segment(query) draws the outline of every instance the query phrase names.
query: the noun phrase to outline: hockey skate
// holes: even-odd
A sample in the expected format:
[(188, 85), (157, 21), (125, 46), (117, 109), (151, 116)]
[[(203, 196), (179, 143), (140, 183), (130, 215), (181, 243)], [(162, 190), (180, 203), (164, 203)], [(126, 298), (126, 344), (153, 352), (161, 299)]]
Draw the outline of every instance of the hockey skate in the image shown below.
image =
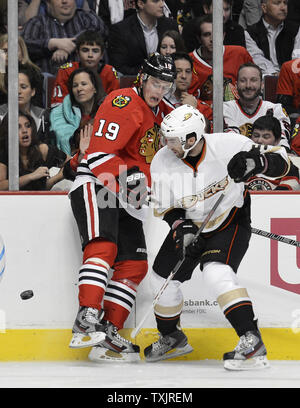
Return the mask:
[(172, 333), (164, 336), (160, 335), (160, 339), (144, 349), (145, 360), (148, 362), (154, 362), (163, 360), (173, 358), (187, 354), (193, 351), (193, 348), (188, 344), (188, 340), (185, 334), (181, 330), (177, 330)]
[(103, 325), (99, 323), (104, 313), (103, 311), (100, 311), (94, 308), (81, 306), (79, 310), (72, 330), (73, 336), (69, 345), (70, 348), (81, 348), (93, 346), (99, 343), (105, 339), (106, 334), (105, 334)]
[(106, 322), (105, 327), (105, 331), (106, 335), (105, 340), (96, 346), (93, 347), (88, 356), (91, 361), (97, 362), (101, 362), (109, 360), (112, 361), (124, 361), (135, 362), (140, 360), (139, 352), (140, 350), (139, 346), (132, 343), (124, 338), (118, 333), (118, 329), (111, 322)]
[(249, 331), (245, 333), (245, 335), (241, 336), (238, 344), (234, 350), (230, 352), (225, 353), (223, 357), (224, 364), (224, 368), (228, 370), (242, 370), (261, 369), (269, 367), (269, 363), (266, 356), (267, 352), (259, 331)]

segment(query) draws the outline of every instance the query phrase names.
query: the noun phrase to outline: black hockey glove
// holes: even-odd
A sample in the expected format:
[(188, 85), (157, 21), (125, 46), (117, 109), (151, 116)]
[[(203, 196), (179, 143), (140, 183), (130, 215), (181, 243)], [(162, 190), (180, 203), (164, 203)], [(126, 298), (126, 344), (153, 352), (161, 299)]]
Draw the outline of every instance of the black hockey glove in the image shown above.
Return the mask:
[(122, 197), (123, 201), (127, 202), (135, 208), (140, 209), (142, 205), (147, 203), (147, 198), (148, 194), (147, 187), (147, 179), (144, 173), (138, 169), (140, 168), (135, 166), (120, 174), (118, 179), (120, 186), (120, 193)]
[(188, 257), (194, 259), (199, 259), (205, 247), (205, 241), (200, 235), (195, 241), (195, 242), (189, 244), (187, 247), (185, 253), (187, 258)]
[(253, 147), (249, 152), (245, 151), (242, 151), (233, 156), (229, 162), (227, 167), (229, 176), (237, 183), (247, 181), (251, 177), (257, 174), (263, 173), (267, 167), (267, 160), (265, 156), (260, 153), (260, 149), (257, 147)]
[(191, 243), (194, 237), (198, 230), (198, 227), (190, 220), (183, 220), (181, 219), (174, 222), (172, 226), (173, 234), (173, 239), (175, 243), (175, 247), (176, 251), (181, 259), (183, 259), (186, 253), (186, 249)]

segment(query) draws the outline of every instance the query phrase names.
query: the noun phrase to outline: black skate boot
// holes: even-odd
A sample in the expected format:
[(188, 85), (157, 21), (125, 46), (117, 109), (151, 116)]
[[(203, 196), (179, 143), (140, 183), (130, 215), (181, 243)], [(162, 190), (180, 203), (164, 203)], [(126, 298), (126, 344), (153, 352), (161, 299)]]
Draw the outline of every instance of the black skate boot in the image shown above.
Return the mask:
[(70, 348), (78, 348), (89, 347), (95, 345), (104, 340), (106, 335), (104, 330), (104, 326), (99, 323), (104, 314), (104, 312), (94, 308), (81, 306), (80, 307), (72, 330), (73, 336), (69, 345)]
[(134, 344), (120, 335), (118, 332), (118, 328), (111, 323), (106, 321), (105, 327), (105, 331), (106, 335), (105, 339), (101, 343), (94, 347), (92, 349), (88, 357), (91, 361), (100, 362), (107, 360), (116, 361), (128, 361), (133, 362), (141, 360), (139, 354), (140, 350), (139, 346)]
[(267, 352), (259, 331), (249, 331), (245, 333), (245, 335), (241, 336), (238, 344), (233, 351), (223, 354), (224, 368), (228, 370), (243, 370), (260, 369), (269, 367), (269, 363), (266, 356)]
[(154, 362), (172, 358), (187, 354), (193, 351), (193, 348), (188, 344), (188, 340), (185, 334), (181, 330), (177, 330), (169, 334), (163, 336), (160, 334), (159, 340), (145, 348), (144, 353), (146, 362)]

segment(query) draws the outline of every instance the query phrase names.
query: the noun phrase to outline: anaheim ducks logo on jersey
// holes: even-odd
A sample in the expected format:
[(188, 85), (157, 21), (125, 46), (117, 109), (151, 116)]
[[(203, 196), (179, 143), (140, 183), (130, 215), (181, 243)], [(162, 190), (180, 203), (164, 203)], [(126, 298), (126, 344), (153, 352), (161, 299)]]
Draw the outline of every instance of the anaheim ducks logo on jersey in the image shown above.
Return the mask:
[(159, 126), (155, 123), (153, 127), (147, 130), (144, 136), (140, 139), (141, 145), (139, 151), (140, 154), (145, 157), (146, 163), (150, 164), (155, 154), (159, 149), (160, 144), (159, 131)]
[(184, 197), (178, 201), (177, 205), (178, 204), (181, 208), (185, 209), (189, 209), (193, 207), (197, 202), (202, 201), (213, 196), (215, 194), (225, 189), (229, 182), (228, 181), (228, 176), (225, 177), (225, 178), (220, 181), (213, 183), (207, 187), (202, 191), (194, 195)]
[(131, 100), (131, 97), (127, 96), (119, 95), (118, 96), (114, 98), (112, 102), (112, 106), (120, 108), (120, 109), (123, 108), (128, 105)]
[(251, 138), (252, 130), (252, 124), (250, 123), (245, 123), (239, 127), (240, 133), (245, 136)]

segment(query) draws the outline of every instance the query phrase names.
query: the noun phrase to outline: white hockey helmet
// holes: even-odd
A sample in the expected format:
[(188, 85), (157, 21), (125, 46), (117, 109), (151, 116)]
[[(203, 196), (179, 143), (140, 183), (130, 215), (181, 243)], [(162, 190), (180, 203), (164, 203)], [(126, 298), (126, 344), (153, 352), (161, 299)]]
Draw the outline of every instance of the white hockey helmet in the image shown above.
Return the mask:
[[(174, 142), (178, 140), (184, 152), (183, 158), (185, 158), (190, 150), (194, 148), (196, 144), (200, 141), (205, 131), (206, 125), (206, 121), (204, 116), (201, 112), (190, 105), (185, 104), (175, 109), (164, 118), (161, 124), (160, 132), (162, 139), (162, 144), (165, 145), (174, 138)], [(191, 137), (195, 137), (196, 139), (194, 144), (190, 147), (186, 148), (186, 141)]]

